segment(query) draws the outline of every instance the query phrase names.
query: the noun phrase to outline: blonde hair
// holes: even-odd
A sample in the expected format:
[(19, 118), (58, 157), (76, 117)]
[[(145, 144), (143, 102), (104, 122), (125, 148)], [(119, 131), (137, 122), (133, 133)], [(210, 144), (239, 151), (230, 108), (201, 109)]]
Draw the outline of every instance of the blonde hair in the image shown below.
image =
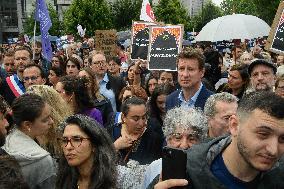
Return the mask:
[(39, 141), (40, 145), (48, 151), (53, 155), (57, 155), (61, 154), (61, 148), (57, 141), (57, 136), (59, 136), (57, 132), (57, 128), (61, 122), (71, 115), (73, 114), (72, 108), (67, 104), (57, 91), (53, 88), (49, 86), (43, 85), (33, 85), (28, 88), (26, 92), (36, 94), (42, 97), (49, 105), (51, 109), (51, 118), (53, 119), (54, 123), (52, 127), (51, 127), (46, 135), (38, 137), (37, 138)]

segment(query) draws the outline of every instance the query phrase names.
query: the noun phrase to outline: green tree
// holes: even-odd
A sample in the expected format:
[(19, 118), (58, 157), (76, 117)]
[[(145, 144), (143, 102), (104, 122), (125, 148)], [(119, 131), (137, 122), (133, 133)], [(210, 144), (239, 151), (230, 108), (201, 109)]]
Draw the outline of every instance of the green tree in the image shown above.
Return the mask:
[(270, 26), (272, 23), (274, 18), (281, 0), (275, 0), (271, 1), (263, 0), (252, 0), (252, 1), (255, 5), (257, 7), (258, 13), (258, 17), (262, 19), (268, 23)]
[(113, 27), (113, 23), (112, 18), (111, 9), (110, 5), (105, 1), (107, 0), (73, 0), (72, 3), (69, 8), (65, 11), (64, 16), (64, 25), (65, 33), (68, 34), (77, 34), (77, 24), (81, 24), (83, 28), (86, 28), (86, 34), (89, 36), (93, 36), (96, 29), (97, 30), (110, 29)]
[(221, 7), (223, 10), (225, 15), (231, 14), (234, 13), (252, 15), (256, 16), (262, 19), (271, 25), (276, 13), (278, 6), (281, 1), (281, 0), (268, 1), (266, 0), (225, 0), (221, 3)]
[(205, 4), (202, 10), (194, 17), (193, 18), (191, 22), (191, 26), (196, 30), (194, 31), (199, 31), (209, 22), (214, 19), (219, 17), (223, 15), (223, 13), (220, 7), (217, 6), (210, 1), (209, 2)]
[(121, 30), (128, 29), (131, 27), (132, 23), (132, 21), (137, 21), (139, 20), (140, 12), (142, 4), (142, 0), (116, 0), (112, 5), (112, 9), (114, 25), (117, 30)]
[[(52, 26), (49, 31), (50, 36), (51, 35), (60, 36), (61, 34), (62, 28), (62, 24), (59, 20), (59, 16), (58, 16), (57, 12), (51, 4), (48, 4), (48, 8), (49, 14), (50, 17), (52, 22)], [(30, 36), (33, 36), (34, 32), (35, 18), (34, 20), (35, 8), (32, 13), (28, 17), (25, 23), (24, 24), (24, 33)], [(40, 35), (40, 31), (39, 22), (37, 22), (36, 35)]]
[(225, 0), (221, 3), (221, 7), (223, 10), (225, 15), (229, 15), (234, 13), (238, 14), (242, 14), (257, 15), (258, 13), (257, 8), (253, 2), (254, 1), (248, 0)]
[(183, 24), (185, 28), (185, 31), (190, 31), (190, 18), (187, 11), (179, 0), (160, 0), (158, 5), (155, 7), (154, 8), (154, 13), (156, 17), (157, 21), (163, 22), (166, 24)]

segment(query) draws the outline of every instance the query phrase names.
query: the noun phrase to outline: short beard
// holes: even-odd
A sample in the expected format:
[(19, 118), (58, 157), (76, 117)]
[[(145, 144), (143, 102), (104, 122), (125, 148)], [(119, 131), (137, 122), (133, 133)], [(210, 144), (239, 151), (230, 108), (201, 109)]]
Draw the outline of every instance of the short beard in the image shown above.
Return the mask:
[(239, 132), (239, 135), (237, 139), (237, 147), (239, 152), (243, 159), (250, 167), (251, 168), (258, 171), (250, 161), (249, 158), (249, 152), (247, 148), (243, 142), (243, 141), (240, 136), (241, 136)]
[(272, 87), (268, 86), (270, 85), (264, 84), (267, 86), (263, 89), (264, 88), (258, 89), (257, 88), (254, 90), (259, 91), (272, 91)]

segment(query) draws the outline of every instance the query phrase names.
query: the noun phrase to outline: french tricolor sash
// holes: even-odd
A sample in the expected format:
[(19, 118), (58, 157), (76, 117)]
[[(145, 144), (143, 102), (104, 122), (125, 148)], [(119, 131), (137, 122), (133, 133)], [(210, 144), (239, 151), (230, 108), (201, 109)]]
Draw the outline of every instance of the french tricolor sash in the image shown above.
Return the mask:
[(15, 96), (18, 97), (23, 94), (25, 93), (25, 88), (21, 82), (20, 81), (18, 76), (16, 75), (18, 74), (13, 74), (15, 75), (12, 75), (6, 78), (6, 81), (9, 87)]

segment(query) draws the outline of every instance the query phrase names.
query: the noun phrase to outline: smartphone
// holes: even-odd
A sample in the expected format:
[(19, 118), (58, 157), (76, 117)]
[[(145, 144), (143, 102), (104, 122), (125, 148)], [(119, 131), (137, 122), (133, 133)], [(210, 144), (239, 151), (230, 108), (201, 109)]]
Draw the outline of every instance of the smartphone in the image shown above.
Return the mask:
[[(186, 170), (187, 156), (185, 151), (180, 149), (167, 147), (164, 147), (163, 149), (162, 164), (162, 180), (175, 179), (186, 179), (187, 177)], [(174, 187), (172, 188), (179, 189), (186, 188), (188, 187)]]

